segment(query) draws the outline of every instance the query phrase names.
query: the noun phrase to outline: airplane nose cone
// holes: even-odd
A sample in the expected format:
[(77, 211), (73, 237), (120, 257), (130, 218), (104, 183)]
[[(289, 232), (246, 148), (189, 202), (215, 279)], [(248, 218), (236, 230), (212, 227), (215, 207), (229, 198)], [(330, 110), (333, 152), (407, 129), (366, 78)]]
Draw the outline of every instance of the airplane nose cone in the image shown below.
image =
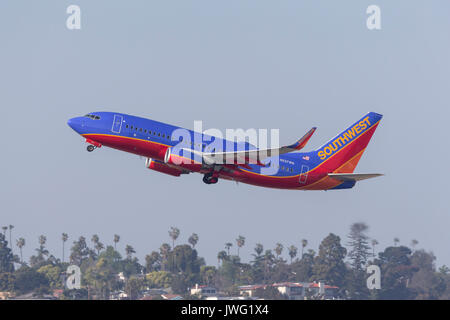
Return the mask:
[(74, 131), (79, 132), (80, 129), (82, 125), (81, 123), (81, 119), (78, 117), (74, 118), (72, 118), (67, 121), (68, 126), (70, 126)]

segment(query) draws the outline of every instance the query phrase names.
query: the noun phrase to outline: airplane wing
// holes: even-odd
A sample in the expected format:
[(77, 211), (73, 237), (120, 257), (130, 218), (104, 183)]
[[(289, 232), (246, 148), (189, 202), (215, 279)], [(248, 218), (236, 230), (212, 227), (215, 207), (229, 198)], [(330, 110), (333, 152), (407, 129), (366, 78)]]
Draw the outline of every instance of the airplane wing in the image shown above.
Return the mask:
[(248, 164), (257, 164), (261, 166), (266, 166), (260, 161), (269, 157), (300, 150), (304, 147), (313, 134), (317, 127), (313, 127), (300, 139), (294, 144), (278, 148), (261, 150), (259, 149), (242, 151), (228, 152), (224, 152), (206, 153), (190, 149), (183, 149), (185, 150), (201, 156), (205, 163), (212, 165), (213, 164), (233, 164), (246, 166)]
[(343, 181), (358, 181), (376, 177), (384, 175), (382, 174), (364, 174), (344, 173), (328, 173), (328, 176), (335, 179)]

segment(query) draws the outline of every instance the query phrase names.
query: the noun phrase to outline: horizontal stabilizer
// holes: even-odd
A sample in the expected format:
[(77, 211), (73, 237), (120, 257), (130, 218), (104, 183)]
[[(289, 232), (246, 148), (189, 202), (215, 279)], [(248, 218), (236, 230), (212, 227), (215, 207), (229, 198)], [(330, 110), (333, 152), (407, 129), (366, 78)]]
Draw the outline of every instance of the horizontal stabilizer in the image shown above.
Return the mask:
[(328, 176), (335, 179), (343, 181), (358, 181), (376, 177), (381, 176), (384, 174), (376, 174), (378, 173), (372, 174), (365, 174), (345, 173), (328, 173)]

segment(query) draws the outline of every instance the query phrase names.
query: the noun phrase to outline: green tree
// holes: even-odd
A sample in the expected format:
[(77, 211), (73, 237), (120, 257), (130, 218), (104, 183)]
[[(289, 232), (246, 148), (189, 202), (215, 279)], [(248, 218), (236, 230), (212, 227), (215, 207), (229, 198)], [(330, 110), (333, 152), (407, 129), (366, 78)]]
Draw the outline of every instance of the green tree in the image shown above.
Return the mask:
[(100, 255), (100, 251), (104, 249), (104, 244), (101, 243), (98, 235), (96, 234), (94, 234), (91, 239), (92, 243), (93, 242), (95, 250), (97, 250), (97, 255)]
[(227, 255), (230, 255), (230, 248), (231, 248), (233, 244), (231, 242), (227, 242), (225, 245), (225, 247), (227, 251)]
[(284, 247), (281, 243), (277, 243), (275, 248), (274, 251), (275, 251), (277, 260), (278, 260), (280, 255), (281, 255), (284, 248)]
[(5, 234), (0, 234), (0, 273), (7, 272), (13, 272), (14, 270), (14, 257), (10, 248), (8, 248), (8, 243), (5, 238)]
[(437, 300), (443, 295), (447, 288), (445, 281), (436, 270), (435, 263), (436, 258), (433, 253), (422, 250), (415, 250), (410, 259), (412, 265), (417, 271), (413, 274), (409, 283), (408, 287), (414, 291), (415, 297), (416, 299), (427, 300)]
[(222, 261), (222, 265), (219, 270), (222, 286), (226, 288), (229, 288), (237, 283), (239, 278), (239, 274), (241, 273), (241, 267), (240, 258), (237, 256), (227, 256), (227, 258), (223, 260)]
[(26, 242), (24, 238), (18, 238), (20, 239), (16, 240), (16, 245), (19, 249), (20, 253), (20, 262), (23, 263), (22, 247), (23, 248), (25, 246)]
[(264, 269), (264, 283), (268, 283), (267, 282), (270, 277), (270, 274), (273, 268), (275, 260), (275, 258), (271, 250), (266, 250), (263, 257)]
[(411, 265), (411, 250), (404, 246), (387, 247), (384, 251), (379, 253), (379, 259), (375, 259), (375, 264), (379, 265), (381, 269), (381, 289), (377, 294), (377, 298), (384, 299), (393, 299), (397, 300), (410, 299), (414, 299), (414, 292), (408, 288), (409, 283), (413, 275), (417, 270), (417, 268)]
[(60, 267), (56, 265), (54, 266), (50, 264), (38, 268), (37, 272), (38, 272), (42, 274), (47, 278), (49, 286), (51, 289), (55, 289), (62, 288), (62, 280), (61, 275), (62, 271)]
[(172, 280), (171, 286), (173, 293), (178, 294), (185, 296), (187, 295), (187, 291), (190, 284), (189, 285), (189, 280), (187, 275), (183, 274), (175, 274)]
[(172, 240), (172, 246), (174, 249), (175, 245), (175, 242), (179, 236), (180, 235), (180, 231), (179, 229), (175, 227), (171, 227), (169, 231), (169, 235)]
[(365, 223), (355, 223), (351, 225), (350, 232), (348, 236), (349, 241), (347, 245), (351, 248), (348, 254), (350, 259), (351, 265), (355, 272), (363, 272), (366, 270), (364, 268), (366, 264), (370, 253), (369, 252), (370, 248), (368, 244), (368, 237), (366, 234), (368, 227)]
[(119, 273), (123, 268), (122, 269), (123, 264), (120, 260), (122, 259), (121, 255), (111, 246), (107, 246), (105, 250), (101, 252), (99, 256), (98, 257), (99, 260), (102, 259), (106, 260), (107, 264), (108, 267), (112, 269), (115, 274)]
[(170, 272), (177, 273), (181, 272), (189, 275), (198, 274), (200, 270), (201, 265), (205, 265), (203, 259), (199, 258), (196, 250), (191, 248), (189, 245), (177, 245), (174, 249), (169, 255), (169, 260)]
[(200, 274), (201, 282), (206, 285), (209, 286), (210, 286), (214, 285), (215, 279), (217, 275), (217, 270), (214, 266), (210, 266), (203, 265), (200, 269)]
[(302, 249), (301, 254), (301, 258), (303, 258), (304, 250), (308, 244), (308, 240), (306, 239), (302, 239), (301, 242)]
[(20, 269), (15, 272), (14, 277), (15, 275), (14, 289), (17, 294), (23, 294), (32, 292), (41, 289), (41, 292), (46, 292), (49, 288), (49, 282), (45, 275), (36, 271), (35, 269), (24, 266), (23, 265)]
[(236, 242), (238, 249), (237, 254), (239, 258), (239, 252), (241, 247), (242, 248), (245, 244), (245, 237), (244, 237), (240, 235), (239, 235), (237, 239), (236, 238)]
[(136, 277), (131, 277), (127, 283), (126, 287), (126, 291), (129, 299), (134, 300), (138, 298), (140, 294), (140, 293), (143, 289), (144, 285), (144, 280)]
[(117, 250), (116, 246), (119, 241), (120, 241), (120, 236), (116, 234), (115, 233), (113, 241), (114, 243), (114, 249)]
[(292, 264), (293, 258), (297, 255), (297, 251), (298, 249), (294, 245), (290, 245), (292, 246), (288, 247), (288, 253), (290, 257), (290, 261)]
[(376, 239), (372, 239), (371, 241), (372, 249), (372, 257), (375, 258), (375, 248), (379, 243)]
[(165, 271), (154, 271), (147, 274), (146, 275), (146, 284), (147, 284), (149, 288), (169, 288), (171, 285), (173, 278), (173, 274), (169, 272)]
[(14, 290), (15, 278), (14, 273), (10, 272), (2, 272), (4, 273), (0, 273), (0, 291), (7, 292), (13, 292)]
[(328, 283), (342, 288), (345, 283), (345, 279), (347, 270), (344, 261), (347, 251), (341, 244), (340, 237), (332, 233), (330, 233), (321, 243), (319, 247), (319, 252), (314, 261), (312, 280), (324, 280)]
[(162, 258), (160, 254), (158, 252), (154, 251), (153, 252), (145, 257), (146, 263), (146, 271), (149, 272), (159, 271), (161, 270)]
[(394, 246), (397, 246), (400, 241), (401, 240), (397, 237), (395, 237), (394, 240)]
[(349, 291), (349, 296), (353, 299), (367, 299), (369, 296), (369, 292), (366, 283), (366, 275), (365, 268), (368, 258), (370, 255), (370, 247), (368, 243), (368, 237), (366, 234), (368, 227), (365, 223), (355, 223), (351, 225), (347, 244), (350, 248), (348, 255), (350, 259), (351, 271), (348, 275), (347, 283), (347, 287)]
[(65, 243), (68, 241), (69, 237), (67, 233), (62, 233), (61, 239), (62, 241), (62, 262), (66, 261), (65, 260)]
[(168, 266), (168, 258), (171, 251), (171, 248), (169, 244), (165, 243), (161, 245), (160, 249), (160, 253), (162, 262), (161, 267), (162, 265), (162, 270), (167, 270)]
[(300, 282), (309, 282), (313, 274), (313, 269), (315, 254), (314, 250), (310, 249), (309, 248), (308, 252), (304, 253), (302, 259), (297, 261), (292, 264), (292, 274), (294, 275), (292, 280), (294, 280)]
[(252, 275), (254, 280), (259, 283), (265, 281), (266, 275), (265, 262), (265, 258), (262, 254), (264, 250), (263, 244), (257, 243), (254, 248), (255, 254), (251, 254), (254, 258), (255, 259), (251, 262), (252, 270)]
[(130, 245), (126, 245), (125, 250), (127, 259), (130, 260), (132, 259), (132, 254), (136, 253), (136, 252), (132, 246)]
[(37, 267), (45, 265), (47, 259), (49, 255), (49, 251), (46, 248), (46, 243), (47, 239), (44, 235), (40, 235), (38, 239), (39, 244), (39, 248), (38, 248), (34, 250), (38, 253), (35, 257), (34, 254), (30, 259), (30, 263), (32, 267)]
[(87, 248), (86, 238), (82, 236), (80, 236), (78, 240), (73, 242), (73, 245), (71, 249), (70, 262), (71, 264), (75, 264), (76, 265), (81, 266), (84, 261), (90, 256), (90, 251), (88, 247)]
[(188, 238), (188, 242), (192, 245), (193, 250), (194, 249), (199, 240), (199, 236), (195, 233), (194, 233)]
[(414, 238), (411, 242), (411, 246), (413, 250), (414, 251), (416, 247), (419, 243), (419, 241), (415, 239)]
[(256, 257), (262, 256), (261, 255), (264, 250), (263, 245), (259, 243), (257, 243), (254, 249), (254, 250), (256, 253)]
[(116, 271), (115, 263), (114, 259), (109, 258), (106, 256), (101, 256), (96, 262), (96, 263), (90, 266), (86, 269), (84, 279), (90, 290), (94, 291), (96, 299), (109, 299), (110, 291), (118, 287), (115, 275)]
[(218, 261), (218, 265), (220, 265), (221, 261), (223, 264), (224, 259), (225, 261), (229, 255), (226, 254), (228, 253), (227, 252), (223, 251), (223, 250), (219, 252), (217, 256)]
[(14, 227), (14, 226), (10, 224), (9, 227), (9, 242), (12, 254), (14, 254), (13, 251), (12, 236), (12, 230)]

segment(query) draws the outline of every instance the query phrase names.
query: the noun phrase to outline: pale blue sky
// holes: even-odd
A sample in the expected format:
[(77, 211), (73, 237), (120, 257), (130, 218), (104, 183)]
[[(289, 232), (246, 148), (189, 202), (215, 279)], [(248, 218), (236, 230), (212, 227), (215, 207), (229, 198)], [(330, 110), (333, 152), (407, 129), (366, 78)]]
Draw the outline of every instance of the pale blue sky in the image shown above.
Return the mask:
[[(448, 140), (450, 52), (450, 1), (368, 1), (228, 0), (114, 1), (110, 0), (34, 1), (6, 0), (0, 2), (0, 104), (2, 112), (1, 139), (0, 225), (15, 224), (14, 238), (26, 237), (25, 257), (33, 254), (39, 234), (46, 234), (50, 251), (61, 255), (60, 234), (67, 231), (71, 242), (82, 234), (88, 238), (97, 232), (103, 242), (111, 244), (114, 233), (121, 234), (120, 250), (128, 243), (134, 246), (142, 263), (145, 255), (169, 240), (168, 228), (176, 225), (181, 231), (180, 241), (185, 242), (192, 231), (199, 234), (198, 252), (211, 264), (216, 264), (217, 252), (240, 234), (248, 239), (242, 251), (243, 261), (248, 261), (256, 243), (272, 248), (278, 242), (300, 246), (300, 240), (306, 237), (314, 251), (330, 231), (345, 239), (351, 223), (362, 221), (370, 226), (369, 234), (380, 242), (380, 248), (393, 244), (394, 236), (409, 246), (411, 239), (419, 239), (419, 247), (434, 251), (439, 263), (450, 265), (448, 190), (450, 153)], [(319, 146), (370, 110), (381, 113), (384, 117), (358, 167), (356, 172), (381, 172), (387, 176), (359, 183), (350, 191), (309, 192), (273, 190), (222, 181), (212, 186), (205, 185), (198, 174), (175, 178), (147, 170), (144, 166), (144, 159), (107, 148), (88, 154), (82, 139), (66, 125), (66, 119), (93, 111), (118, 111), (192, 128), (194, 120), (203, 120), (205, 128), (279, 128), (281, 143), (292, 143), (312, 126), (319, 126), (306, 150)], [(70, 31), (65, 27), (66, 7), (77, 3), (82, 9), (82, 30)], [(382, 31), (369, 31), (366, 27), (366, 9), (372, 3), (381, 7)]]

